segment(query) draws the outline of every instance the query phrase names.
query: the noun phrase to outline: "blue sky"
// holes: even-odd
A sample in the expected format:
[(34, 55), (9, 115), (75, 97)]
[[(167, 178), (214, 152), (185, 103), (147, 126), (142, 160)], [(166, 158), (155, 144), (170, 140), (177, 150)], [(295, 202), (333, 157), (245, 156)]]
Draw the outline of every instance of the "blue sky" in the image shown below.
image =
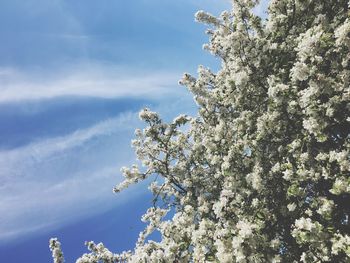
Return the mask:
[(143, 225), (139, 219), (150, 204), (150, 197), (145, 184), (133, 187), (117, 195), (112, 194), (112, 187), (122, 180), (119, 170), (121, 166), (133, 164), (135, 157), (129, 143), (135, 129), (144, 125), (137, 118), (138, 111), (147, 106), (159, 112), (166, 119), (170, 119), (181, 113), (195, 114), (195, 106), (189, 93), (176, 84), (183, 72), (195, 73), (199, 63), (217, 69), (218, 61), (200, 48), (207, 40), (203, 26), (194, 22), (194, 13), (201, 9), (217, 14), (231, 7), (228, 0), (137, 0), (131, 1), (109, 0), (96, 1), (88, 0), (25, 0), (0, 0), (0, 33), (2, 41), (0, 48), (0, 152), (0, 262), (50, 262), (51, 256), (48, 247), (48, 238), (56, 236), (61, 239), (67, 262), (72, 262), (86, 250), (83, 243), (87, 240), (102, 241), (115, 252), (132, 248)]

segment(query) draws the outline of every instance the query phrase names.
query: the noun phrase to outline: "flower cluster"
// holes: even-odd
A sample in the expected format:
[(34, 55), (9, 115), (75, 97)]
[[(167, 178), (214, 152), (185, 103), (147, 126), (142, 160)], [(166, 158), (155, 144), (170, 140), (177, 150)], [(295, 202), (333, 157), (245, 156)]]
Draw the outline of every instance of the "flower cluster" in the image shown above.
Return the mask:
[(49, 242), (49, 247), (52, 253), (53, 258), (54, 262), (55, 263), (64, 263), (64, 259), (63, 254), (61, 248), (61, 243), (56, 239), (58, 238), (51, 238)]

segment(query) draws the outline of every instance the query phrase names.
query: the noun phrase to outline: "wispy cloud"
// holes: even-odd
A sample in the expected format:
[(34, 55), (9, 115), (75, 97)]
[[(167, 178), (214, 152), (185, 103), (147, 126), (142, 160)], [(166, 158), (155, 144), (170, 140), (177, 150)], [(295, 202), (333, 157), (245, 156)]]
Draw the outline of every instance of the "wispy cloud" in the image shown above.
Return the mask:
[[(0, 243), (15, 239), (24, 237), (32, 233), (42, 233), (48, 230), (53, 230), (83, 218), (98, 214), (138, 196), (146, 191), (143, 189), (132, 189), (132, 191), (124, 192), (117, 195), (113, 195), (110, 185), (119, 182), (118, 173), (119, 168), (117, 164), (116, 166), (107, 167), (96, 172), (86, 172), (83, 174), (71, 174), (72, 177), (55, 184), (33, 183), (28, 181), (20, 182), (18, 186), (13, 189), (12, 195), (1, 194), (2, 201), (0, 205)], [(29, 188), (31, 191), (24, 191), (20, 188)]]
[(156, 99), (165, 95), (178, 93), (182, 90), (177, 84), (177, 80), (181, 77), (181, 72), (162, 72), (142, 73), (135, 70), (128, 70), (104, 66), (89, 65), (82, 68), (74, 69), (70, 71), (56, 72), (55, 76), (45, 76), (45, 72), (32, 74), (28, 74), (14, 70), (8, 69), (0, 69), (0, 102), (46, 99), (63, 96), (85, 96), (105, 98), (134, 97), (146, 97)]
[[(120, 180), (119, 169), (121, 165), (129, 163), (133, 155), (129, 145), (132, 132), (137, 122), (137, 113), (127, 113), (115, 118), (106, 120), (87, 129), (77, 131), (65, 136), (53, 138), (8, 151), (0, 152), (0, 241), (24, 235), (33, 231), (43, 230), (48, 227), (56, 227), (84, 216), (102, 212), (116, 202), (112, 195), (112, 186)], [(111, 141), (116, 141), (112, 146)], [(114, 152), (114, 156), (109, 155)]]
[(4, 168), (13, 169), (17, 164), (20, 159), (23, 165), (25, 158), (31, 162), (35, 161), (39, 162), (53, 156), (70, 150), (85, 144), (88, 141), (101, 136), (108, 136), (114, 134), (114, 133), (132, 129), (136, 126), (136, 120), (135, 113), (123, 113), (121, 116), (103, 121), (89, 128), (82, 130), (78, 130), (68, 135), (49, 139), (35, 143), (30, 144), (20, 148), (16, 148), (11, 150), (0, 152), (0, 167)]

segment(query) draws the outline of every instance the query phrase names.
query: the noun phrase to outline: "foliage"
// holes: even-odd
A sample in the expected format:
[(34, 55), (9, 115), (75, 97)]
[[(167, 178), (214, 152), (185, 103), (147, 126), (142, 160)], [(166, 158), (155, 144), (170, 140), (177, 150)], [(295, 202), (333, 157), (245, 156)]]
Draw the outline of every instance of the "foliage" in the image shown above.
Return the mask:
[[(77, 262), (317, 262), (350, 262), (350, 228), (349, 224), (350, 204), (350, 162), (349, 157), (350, 103), (350, 24), (348, 0), (317, 1), (313, 0), (271, 0), (266, 21), (251, 12), (258, 1), (250, 0), (234, 0), (232, 12), (225, 11), (218, 18), (199, 10), (196, 19), (209, 25), (210, 42), (203, 47), (222, 60), (221, 70), (215, 73), (200, 65), (198, 71), (198, 78), (185, 73), (180, 82), (192, 92), (198, 107), (198, 116), (192, 117), (181, 115), (170, 123), (164, 123), (158, 114), (147, 109), (141, 111), (140, 116), (149, 126), (142, 131), (138, 129), (133, 144), (144, 167), (122, 168), (126, 180), (115, 188), (115, 192), (154, 175), (158, 175), (163, 179), (152, 183), (148, 186), (154, 194), (154, 204), (141, 219), (149, 224), (141, 234), (134, 250), (114, 255), (101, 244), (87, 243), (91, 253), (83, 255)], [(154, 231), (159, 231), (162, 237), (160, 242), (147, 240), (147, 236)], [(169, 211), (174, 211), (174, 216), (169, 220), (163, 219)]]

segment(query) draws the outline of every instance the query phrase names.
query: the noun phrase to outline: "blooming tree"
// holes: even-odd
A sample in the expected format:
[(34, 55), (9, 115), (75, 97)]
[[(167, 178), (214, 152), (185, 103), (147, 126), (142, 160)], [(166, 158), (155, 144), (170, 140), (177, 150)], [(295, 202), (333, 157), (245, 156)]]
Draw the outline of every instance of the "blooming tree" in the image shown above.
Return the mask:
[[(198, 116), (193, 117), (181, 115), (169, 123), (164, 123), (158, 114), (148, 109), (142, 110), (139, 117), (149, 125), (143, 130), (136, 130), (136, 138), (132, 143), (144, 167), (121, 168), (126, 180), (114, 188), (115, 192), (154, 175), (159, 176), (160, 180), (150, 183), (149, 188), (154, 194), (154, 206), (148, 209), (142, 220), (149, 223), (144, 231), (140, 233), (135, 249), (118, 254), (111, 253), (103, 244), (87, 243), (90, 253), (78, 258), (77, 263), (104, 262), (307, 262), (350, 262), (350, 227), (349, 223), (350, 205), (350, 135), (350, 10), (350, 2), (346, 0), (270, 0), (267, 19), (263, 20), (252, 12), (258, 0), (234, 0), (232, 12), (225, 11), (218, 18), (199, 10), (195, 20), (208, 24), (210, 40), (204, 48), (221, 59), (221, 69), (215, 73), (200, 65), (197, 78), (185, 73), (181, 81), (193, 94), (198, 107)], [(56, 263), (64, 262), (60, 244), (56, 239), (52, 239), (50, 245)], [(162, 234), (159, 242), (152, 241), (147, 238), (154, 230)], [(165, 216), (172, 210), (170, 218)]]

